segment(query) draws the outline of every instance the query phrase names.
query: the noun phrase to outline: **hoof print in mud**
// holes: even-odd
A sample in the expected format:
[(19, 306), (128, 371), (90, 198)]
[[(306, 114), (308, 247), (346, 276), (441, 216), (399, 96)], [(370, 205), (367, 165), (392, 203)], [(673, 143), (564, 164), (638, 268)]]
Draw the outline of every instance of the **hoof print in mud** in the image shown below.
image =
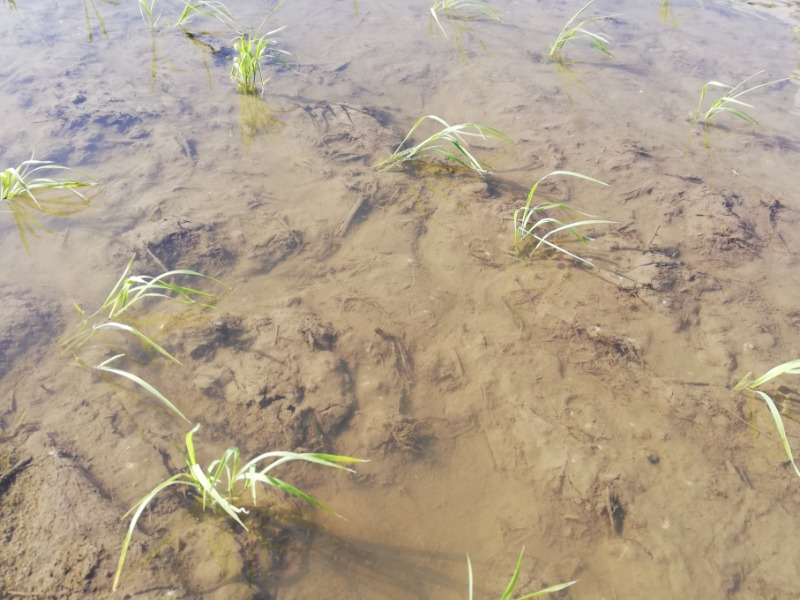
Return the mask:
[(331, 351), (334, 349), (339, 333), (335, 331), (330, 323), (326, 324), (322, 324), (315, 321), (308, 321), (300, 327), (300, 331), (309, 347), (313, 350), (318, 351)]
[(384, 423), (384, 428), (387, 438), (377, 446), (386, 454), (400, 452), (416, 455), (421, 455), (433, 439), (424, 423), (413, 418), (403, 417)]
[(249, 272), (253, 274), (267, 274), (276, 266), (301, 250), (304, 244), (304, 238), (303, 233), (288, 226), (284, 221), (275, 219), (267, 225), (261, 235), (263, 240), (248, 250), (249, 261), (250, 265)]
[(0, 321), (0, 378), (6, 375), (18, 358), (22, 357), (33, 348), (37, 352), (42, 352), (41, 348), (37, 349), (37, 343), (52, 337), (60, 325), (60, 316), (46, 303), (24, 288), (16, 288), (9, 286), (5, 286), (3, 295), (4, 309)]
[(353, 404), (346, 404), (336, 403), (321, 409), (316, 409), (316, 420), (323, 434), (330, 437), (337, 435), (347, 420), (352, 414), (355, 408)]
[(225, 399), (225, 387), (231, 382), (233, 378), (230, 370), (221, 370), (212, 366), (207, 365), (203, 365), (195, 369), (195, 375), (193, 381), (193, 385), (205, 395), (210, 398), (216, 398)]
[(242, 319), (238, 317), (225, 316), (215, 322), (211, 328), (202, 334), (203, 340), (190, 351), (190, 357), (194, 360), (210, 361), (215, 357), (218, 349), (236, 346), (241, 346), (245, 330), (241, 325)]
[(151, 222), (137, 230), (135, 234), (128, 235), (126, 240), (140, 258), (149, 264), (150, 268), (161, 271), (180, 269), (190, 269), (212, 277), (224, 273), (234, 257), (227, 249), (217, 243), (214, 225), (194, 222), (182, 219), (173, 218)]
[(635, 341), (629, 338), (624, 338), (614, 334), (605, 332), (599, 324), (589, 327), (580, 326), (576, 328), (577, 333), (585, 335), (594, 342), (598, 350), (598, 356), (602, 354), (610, 357), (615, 360), (622, 358), (626, 360), (643, 366), (643, 362), (640, 349)]
[(301, 129), (297, 134), (317, 138), (316, 146), (322, 155), (338, 161), (348, 162), (365, 160), (374, 155), (387, 145), (387, 133), (386, 126), (390, 118), (380, 110), (343, 103), (321, 102), (314, 106), (307, 106), (303, 108), (310, 121), (315, 133), (313, 133), (306, 128)]
[(600, 514), (608, 520), (610, 531), (613, 535), (619, 536), (623, 534), (624, 522), (626, 515), (626, 511), (623, 506), (618, 494), (610, 488), (608, 488), (603, 499), (602, 506)]

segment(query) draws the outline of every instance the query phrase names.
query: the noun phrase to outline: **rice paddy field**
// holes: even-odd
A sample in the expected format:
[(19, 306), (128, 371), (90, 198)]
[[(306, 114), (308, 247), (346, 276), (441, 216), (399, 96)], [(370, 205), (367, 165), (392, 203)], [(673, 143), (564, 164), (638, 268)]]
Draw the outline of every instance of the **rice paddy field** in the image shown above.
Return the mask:
[[(800, 380), (789, 372), (753, 388), (734, 388), (800, 356), (800, 1), (601, 0), (572, 2), (509, 0), (430, 11), (434, 2), (370, 0), (189, 2), (182, 0), (4, 0), (0, 9), (0, 172), (4, 172), (0, 237), (0, 598), (271, 600), (452, 600), (475, 598), (518, 598), (559, 583), (578, 582), (546, 597), (581, 600), (674, 599), (776, 600), (797, 598), (800, 557), (800, 479), (788, 450), (800, 448)], [(230, 446), (240, 449), (240, 466), (265, 452), (323, 453), (367, 460), (350, 472), (300, 460), (277, 466), (250, 495), (251, 469), (226, 489), (224, 469), (213, 470)], [(443, 155), (409, 151), (403, 164), (384, 161), (447, 127)], [(181, 475), (137, 513), (122, 569), (118, 566), (133, 508), (161, 483)], [(524, 547), (514, 594), (502, 596)], [(263, 37), (254, 61), (247, 62), (247, 43)], [(87, 185), (50, 189), (65, 179)]]

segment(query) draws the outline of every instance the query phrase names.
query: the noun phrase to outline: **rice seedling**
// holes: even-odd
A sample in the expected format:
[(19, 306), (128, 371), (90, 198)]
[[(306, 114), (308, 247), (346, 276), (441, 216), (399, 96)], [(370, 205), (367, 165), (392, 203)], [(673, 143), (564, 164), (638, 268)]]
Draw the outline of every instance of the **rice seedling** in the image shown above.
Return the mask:
[[(174, 361), (180, 363), (174, 356), (132, 326), (119, 322), (118, 318), (127, 312), (137, 303), (146, 298), (161, 298), (171, 300), (181, 304), (193, 304), (208, 308), (209, 304), (201, 302), (197, 299), (214, 300), (213, 294), (176, 284), (168, 283), (166, 279), (180, 275), (185, 275), (206, 278), (219, 283), (218, 280), (191, 270), (172, 270), (157, 276), (129, 275), (135, 258), (135, 254), (130, 260), (122, 275), (100, 308), (76, 327), (76, 332), (62, 343), (67, 351), (79, 349), (98, 331), (104, 329), (117, 329), (134, 334), (141, 342)], [(99, 323), (95, 322), (106, 309), (109, 315), (101, 318)], [(82, 316), (84, 312), (76, 306)]]
[[(520, 553), (515, 569), (509, 582), (499, 600), (511, 600), (511, 596), (516, 586), (519, 577), (524, 551), (524, 546)], [(563, 590), (577, 583), (577, 580), (569, 582), (554, 585), (541, 590), (518, 597), (516, 600), (524, 600), (541, 596)], [(469, 600), (473, 600), (473, 574), (471, 562), (469, 556), (467, 556), (468, 570), (469, 594), (468, 596)]]
[[(567, 250), (549, 239), (564, 231), (583, 244), (588, 244), (592, 239), (582, 233), (578, 229), (586, 226), (616, 223), (612, 221), (599, 219), (587, 213), (574, 209), (563, 203), (553, 202), (543, 202), (532, 206), (535, 194), (542, 181), (553, 176), (571, 176), (605, 186), (608, 184), (579, 173), (568, 171), (553, 171), (539, 179), (531, 188), (525, 206), (515, 210), (513, 217), (514, 225), (515, 246), (518, 253), (526, 252), (531, 255), (542, 247), (546, 247), (569, 256), (592, 267), (591, 262)], [(560, 211), (569, 215), (579, 215), (590, 218), (566, 222), (548, 215), (554, 211)]]
[[(83, 210), (89, 206), (89, 199), (78, 189), (96, 186), (97, 182), (85, 175), (83, 179), (58, 179), (53, 177), (53, 172), (72, 171), (67, 167), (57, 165), (50, 161), (35, 160), (32, 154), (31, 159), (24, 161), (16, 168), (8, 168), (0, 174), (0, 206), (6, 206), (12, 214), (26, 250), (30, 254), (28, 235), (39, 237), (39, 231), (48, 231), (37, 218), (37, 214), (48, 216), (67, 216)], [(52, 192), (66, 192), (66, 194), (52, 197)]]
[[(692, 124), (702, 123), (709, 124), (721, 113), (729, 113), (754, 125), (759, 125), (755, 119), (739, 107), (755, 108), (753, 106), (738, 99), (743, 95), (761, 88), (788, 81), (789, 77), (764, 83), (749, 88), (741, 89), (750, 80), (765, 71), (761, 70), (746, 78), (736, 85), (732, 86), (716, 81), (708, 81), (702, 86), (699, 103)], [(709, 108), (703, 112), (702, 108), (709, 86), (717, 87), (729, 90), (724, 95), (713, 101)]]
[(223, 3), (215, 0), (186, 0), (184, 7), (176, 23), (176, 27), (184, 27), (189, 21), (198, 16), (206, 16), (214, 18), (230, 29), (236, 29), (235, 24), (236, 22), (229, 10)]
[[(236, 83), (238, 92), (242, 94), (256, 95), (260, 87), (262, 95), (269, 77), (264, 78), (262, 70), (262, 64), (264, 60), (269, 59), (283, 66), (289, 67), (279, 58), (278, 54), (291, 55), (286, 51), (274, 49), (274, 40), (270, 36), (283, 30), (285, 26), (277, 28), (262, 35), (261, 31), (272, 16), (281, 6), (283, 2), (279, 2), (268, 14), (253, 34), (238, 30), (238, 37), (233, 40), (235, 52), (230, 73), (231, 79)], [(273, 49), (269, 51), (272, 43)]]
[[(409, 132), (391, 156), (373, 166), (377, 171), (382, 172), (412, 163), (428, 155), (438, 155), (453, 161), (462, 167), (483, 176), (488, 173), (488, 166), (477, 159), (468, 149), (469, 145), (466, 138), (479, 138), (484, 141), (493, 138), (508, 142), (513, 140), (498, 130), (482, 125), (471, 123), (452, 125), (435, 115), (427, 115), (418, 119)], [(441, 124), (443, 128), (415, 146), (404, 148), (418, 128), (428, 119)], [(444, 146), (439, 142), (445, 142)]]
[(97, 182), (88, 177), (84, 180), (58, 180), (48, 177), (32, 177), (36, 173), (51, 171), (71, 171), (68, 167), (57, 165), (51, 161), (35, 160), (32, 154), (31, 159), (22, 162), (19, 167), (6, 169), (0, 176), (0, 200), (5, 201), (23, 195), (28, 196), (34, 203), (39, 204), (35, 193), (54, 190), (66, 190), (85, 203), (89, 200), (76, 188), (96, 186)]
[[(134, 336), (146, 351), (154, 351), (179, 364), (178, 359), (133, 324), (128, 311), (135, 305), (146, 299), (166, 299), (182, 304), (210, 307), (209, 302), (215, 298), (212, 294), (167, 281), (176, 276), (190, 276), (206, 278), (219, 283), (218, 280), (190, 270), (172, 270), (155, 277), (130, 274), (135, 255), (130, 260), (122, 275), (104, 302), (98, 310), (83, 319), (61, 342), (64, 352), (71, 352), (80, 365), (86, 364), (75, 353), (101, 331), (115, 331)], [(108, 365), (126, 355), (118, 354), (93, 367), (101, 372), (122, 376), (142, 387), (186, 421), (185, 416), (155, 388), (136, 375)], [(76, 305), (79, 314), (83, 316), (83, 310)]]
[(439, 12), (448, 19), (453, 20), (472, 20), (484, 18), (500, 21), (500, 16), (505, 11), (493, 8), (484, 2), (477, 0), (442, 0), (434, 3), (430, 10), (433, 22), (437, 25), (446, 38), (448, 36), (439, 18)]
[(171, 486), (183, 486), (199, 497), (204, 512), (208, 506), (221, 509), (246, 530), (249, 530), (239, 516), (248, 512), (243, 500), (249, 493), (252, 507), (257, 506), (257, 484), (272, 486), (333, 514), (337, 514), (330, 508), (294, 486), (274, 476), (270, 473), (279, 466), (295, 461), (307, 462), (350, 472), (355, 472), (345, 465), (367, 461), (349, 457), (317, 453), (301, 453), (274, 451), (261, 454), (240, 466), (240, 450), (235, 447), (228, 448), (219, 459), (212, 461), (205, 471), (197, 462), (192, 435), (200, 429), (199, 423), (186, 436), (184, 457), (187, 469), (171, 477), (159, 484), (131, 508), (123, 518), (133, 514), (124, 540), (112, 589), (117, 590), (128, 548), (137, 523), (143, 512), (158, 494)]
[(156, 29), (160, 15), (154, 17), (153, 9), (154, 9), (156, 0), (150, 0), (149, 5), (147, 0), (138, 0), (140, 11), (143, 21), (149, 25), (151, 29)]
[(734, 391), (746, 392), (754, 395), (765, 402), (771, 415), (785, 453), (796, 474), (800, 477), (800, 473), (787, 438), (783, 420), (780, 412), (771, 396), (758, 388), (775, 378), (784, 375), (800, 375), (800, 359), (776, 366), (757, 379), (751, 380), (751, 372), (746, 375), (733, 387)]
[(615, 15), (608, 15), (586, 18), (576, 24), (576, 22), (580, 16), (595, 0), (591, 0), (571, 17), (564, 26), (554, 42), (548, 48), (545, 60), (549, 60), (562, 61), (561, 52), (565, 44), (572, 40), (584, 39), (597, 49), (608, 56), (613, 56), (609, 48), (611, 42), (611, 38), (605, 34), (588, 31), (585, 27), (588, 23), (611, 19)]
[[(268, 37), (284, 28), (282, 27), (259, 36), (242, 33), (234, 41), (235, 54), (230, 74), (231, 79), (235, 82), (239, 93), (253, 95), (258, 93), (260, 88), (262, 94), (270, 77), (264, 78), (262, 71), (262, 61), (267, 58), (286, 66), (274, 53), (267, 52), (273, 40)], [(276, 50), (277, 53), (288, 54), (284, 51)]]

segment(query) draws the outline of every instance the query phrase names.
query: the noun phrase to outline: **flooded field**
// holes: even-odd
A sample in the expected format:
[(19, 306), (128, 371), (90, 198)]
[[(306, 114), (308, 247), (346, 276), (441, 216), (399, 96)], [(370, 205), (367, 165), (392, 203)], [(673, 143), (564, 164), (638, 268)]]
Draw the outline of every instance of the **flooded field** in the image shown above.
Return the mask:
[[(199, 3), (179, 28), (184, 0), (5, 2), (0, 14), (0, 171), (37, 158), (70, 168), (45, 175), (98, 182), (76, 195), (41, 192), (42, 205), (5, 198), (0, 216), (0, 266), (4, 305), (0, 325), (0, 598), (404, 599), (468, 599), (468, 554), (477, 598), (500, 598), (525, 548), (514, 598), (563, 582), (578, 582), (548, 597), (590, 600), (701, 598), (787, 599), (796, 597), (800, 531), (800, 483), (764, 398), (732, 389), (742, 378), (800, 358), (800, 195), (800, 2), (596, 0), (575, 21), (600, 37), (570, 40), (548, 61), (548, 47), (585, 2), (498, 0), (490, 6), (504, 12), (462, 20), (441, 10), (433, 19), (430, 1), (336, 0), (268, 2)], [(112, 588), (131, 515), (127, 512), (162, 482), (183, 472), (187, 482), (186, 434), (198, 423), (192, 450), (203, 469), (235, 445), (243, 462), (269, 451), (333, 454), (369, 460), (349, 472), (297, 461), (270, 472), (340, 514), (341, 518), (272, 486), (259, 484), (256, 506), (241, 482), (233, 489), (239, 522), (189, 484), (164, 488), (139, 515), (115, 593)], [(431, 155), (383, 172), (373, 166), (391, 155), (418, 119), (426, 115), (493, 128), (511, 139), (467, 138), (484, 174)], [(131, 274), (154, 276), (173, 270), (195, 271), (164, 280), (208, 293), (193, 306), (147, 297), (116, 319), (100, 309), (134, 255)], [(262, 63), (263, 94), (239, 93), (230, 76), (237, 32), (253, 34), (261, 27), (273, 40)], [(764, 384), (792, 448), (800, 448), (800, 385), (788, 374)], [(537, 211), (524, 211), (532, 185), (555, 170), (585, 175), (551, 175), (538, 186), (530, 208), (551, 201)], [(429, 118), (406, 147), (442, 129)], [(590, 222), (552, 233), (538, 249), (533, 235), (578, 221)], [(43, 201), (67, 197), (69, 209)], [(64, 344), (77, 330), (86, 343)]]

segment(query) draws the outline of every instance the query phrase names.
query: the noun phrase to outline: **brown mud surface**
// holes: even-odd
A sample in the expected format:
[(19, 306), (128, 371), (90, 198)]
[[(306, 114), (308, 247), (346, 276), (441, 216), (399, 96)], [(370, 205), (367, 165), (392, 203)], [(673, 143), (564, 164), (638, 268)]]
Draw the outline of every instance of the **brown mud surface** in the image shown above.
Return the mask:
[[(800, 531), (800, 484), (785, 457), (766, 406), (730, 389), (743, 376), (800, 357), (797, 172), (800, 167), (800, 93), (794, 80), (751, 94), (758, 128), (724, 115), (714, 127), (692, 129), (689, 117), (705, 80), (736, 82), (763, 68), (763, 82), (793, 74), (799, 50), (790, 34), (798, 3), (762, 10), (744, 2), (662, 3), (622, 2), (598, 2), (596, 14), (621, 13), (598, 26), (614, 38), (615, 59), (598, 58), (589, 46), (573, 45), (571, 68), (539, 62), (549, 42), (575, 9), (559, 3), (506, 1), (504, 23), (462, 22), (444, 38), (429, 28), (427, 2), (287, 3), (272, 17), (292, 69), (272, 67), (265, 98), (238, 97), (227, 80), (231, 40), (224, 35), (190, 38), (165, 25), (152, 37), (134, 9), (87, 1), (91, 43), (80, 3), (3, 12), (0, 32), (19, 47), (0, 68), (0, 102), (9, 116), (0, 127), (2, 165), (16, 165), (31, 153), (88, 172), (102, 184), (91, 209), (72, 217), (52, 218), (28, 257), (8, 214), (0, 241), (4, 307), (0, 327), (0, 598), (404, 599), (467, 598), (466, 553), (474, 562), (476, 597), (499, 597), (523, 545), (526, 549), (517, 595), (574, 578), (578, 584), (552, 597), (579, 599), (680, 598), (788, 599), (796, 597)], [(182, 362), (178, 365), (109, 334), (80, 352), (84, 361), (128, 353), (127, 367), (157, 387), (201, 428), (194, 439), (202, 466), (236, 445), (246, 459), (268, 450), (328, 452), (369, 459), (354, 475), (310, 466), (288, 467), (277, 475), (334, 508), (346, 521), (267, 489), (246, 517), (249, 532), (177, 489), (161, 493), (138, 522), (117, 594), (110, 592), (131, 505), (184, 466), (181, 447), (190, 427), (137, 388), (80, 367), (57, 343), (78, 320), (73, 303), (90, 312), (102, 302), (134, 252), (139, 274), (190, 268), (224, 282), (185, 280), (220, 295), (213, 309), (150, 304), (137, 323)], [(514, 138), (514, 145), (476, 144), (473, 150), (495, 168), (487, 178), (433, 166), (378, 174), (370, 167), (398, 145), (412, 123), (423, 114), (493, 126)], [(536, 179), (558, 168), (605, 180), (609, 188), (564, 178), (545, 181), (537, 194), (617, 223), (591, 227), (591, 245), (566, 245), (595, 267), (552, 253), (514, 256), (512, 217)], [(774, 385), (792, 447), (800, 447), (798, 384), (787, 377)], [(261, 23), (264, 9), (242, 1), (229, 6), (244, 22)]]

